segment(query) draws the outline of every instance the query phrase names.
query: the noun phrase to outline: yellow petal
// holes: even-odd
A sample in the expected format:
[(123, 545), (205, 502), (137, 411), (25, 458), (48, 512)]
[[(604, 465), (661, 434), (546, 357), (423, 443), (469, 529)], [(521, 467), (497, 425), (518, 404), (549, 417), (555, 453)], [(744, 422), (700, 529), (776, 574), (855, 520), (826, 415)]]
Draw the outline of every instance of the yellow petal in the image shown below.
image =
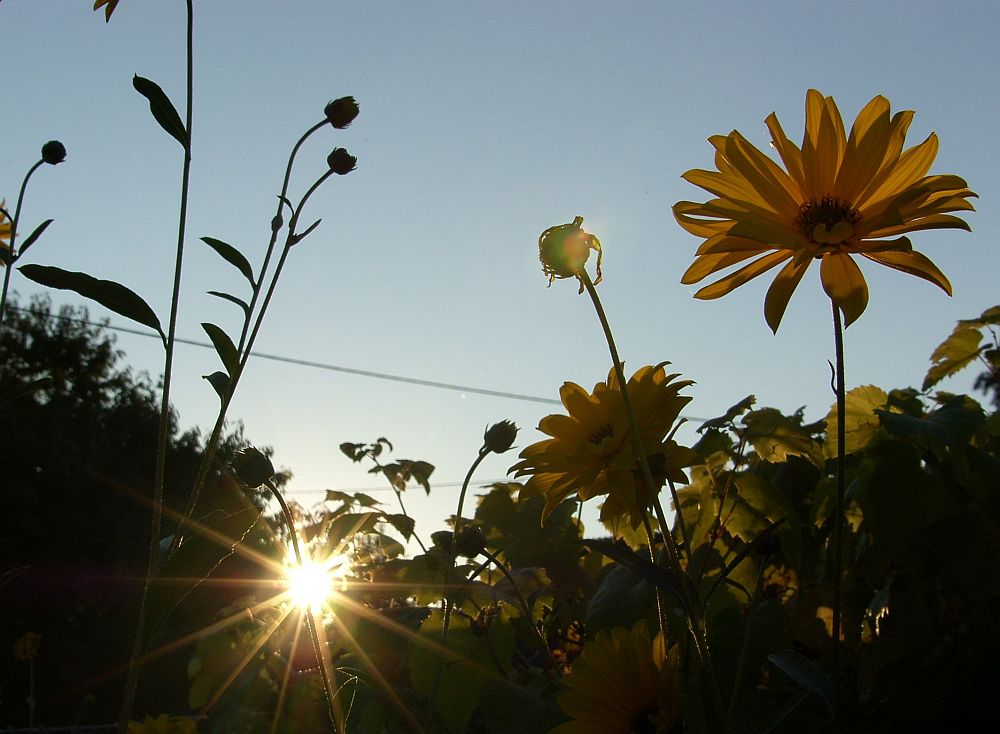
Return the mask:
[(885, 228), (871, 232), (866, 236), (877, 238), (890, 237), (909, 232), (931, 229), (962, 229), (971, 232), (971, 227), (963, 220), (955, 216), (944, 214), (938, 214), (911, 221), (906, 221), (902, 224)]
[(800, 203), (793, 192), (797, 192), (797, 186), (788, 174), (737, 132), (733, 131), (727, 139), (726, 151), (728, 159), (733, 166), (768, 203), (773, 211), (794, 213), (798, 210)]
[(722, 253), (699, 256), (685, 272), (682, 276), (681, 283), (689, 285), (695, 283), (714, 273), (750, 258), (757, 254), (753, 251), (746, 251), (742, 252)]
[(811, 256), (802, 256), (792, 260), (785, 265), (773, 281), (766, 294), (764, 306), (765, 319), (772, 331), (776, 333), (791, 296), (813, 259)]
[(853, 202), (882, 166), (888, 142), (890, 131), (889, 102), (884, 97), (876, 96), (860, 112), (852, 128), (845, 152), (843, 163), (838, 173), (835, 188), (838, 196), (842, 201)]
[(868, 288), (862, 273), (850, 255), (838, 251), (823, 255), (821, 266), (821, 279), (824, 289), (833, 302), (844, 312), (845, 326), (850, 326), (864, 311), (868, 302)]
[(803, 172), (801, 150), (787, 138), (777, 118), (776, 114), (772, 112), (766, 119), (765, 122), (771, 134), (772, 144), (781, 158), (790, 177), (795, 183), (797, 187), (796, 198), (800, 200), (805, 200), (805, 182)]
[(918, 252), (896, 252), (862, 253), (866, 258), (900, 271), (926, 280), (938, 286), (950, 296), (952, 295), (952, 286), (947, 278), (930, 259)]
[(672, 210), (676, 220), (686, 231), (699, 237), (710, 237), (717, 233), (726, 231), (731, 224), (730, 222), (720, 222), (704, 219), (702, 213), (703, 205), (694, 202), (680, 201), (673, 206)]
[(741, 285), (792, 257), (792, 253), (784, 250), (779, 251), (766, 255), (743, 267), (734, 273), (701, 289), (695, 294), (696, 298), (707, 300), (722, 297)]

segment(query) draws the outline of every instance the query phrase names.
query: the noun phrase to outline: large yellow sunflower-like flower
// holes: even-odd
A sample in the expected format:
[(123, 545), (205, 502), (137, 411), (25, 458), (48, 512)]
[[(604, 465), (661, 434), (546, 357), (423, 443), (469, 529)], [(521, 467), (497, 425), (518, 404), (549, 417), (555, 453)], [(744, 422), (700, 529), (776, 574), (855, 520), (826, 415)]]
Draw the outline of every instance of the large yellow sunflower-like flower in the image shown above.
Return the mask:
[(662, 634), (651, 640), (645, 623), (641, 622), (630, 632), (622, 628), (598, 633), (595, 640), (586, 644), (580, 656), (573, 662), (570, 675), (563, 679), (564, 691), (558, 699), (558, 705), (572, 719), (551, 730), (549, 734), (666, 734), (674, 729), (679, 720), (680, 690), (678, 674), (667, 658)]
[[(601, 510), (601, 519), (609, 522), (616, 518), (627, 516), (633, 528), (639, 527), (645, 508), (651, 503), (650, 489), (644, 486), (638, 458), (632, 449), (628, 419), (616, 374), (612, 368), (606, 382), (598, 383), (591, 394), (573, 382), (564, 382), (559, 395), (569, 415), (548, 415), (540, 421), (538, 429), (552, 437), (528, 446), (520, 454), (521, 461), (509, 469), (517, 476), (531, 475), (520, 496), (543, 495), (546, 499), (542, 520), (565, 499), (576, 492), (582, 501), (601, 495), (609, 495)], [(667, 478), (679, 482), (687, 481), (681, 468), (696, 461), (694, 453), (673, 441), (671, 435), (680, 412), (692, 398), (679, 395), (679, 390), (693, 383), (687, 380), (674, 381), (679, 375), (666, 373), (662, 365), (641, 367), (629, 380), (627, 386), (645, 451), (654, 479), (660, 483), (651, 490), (656, 493)]]
[(967, 199), (976, 196), (962, 179), (953, 175), (926, 175), (939, 147), (933, 132), (923, 143), (903, 150), (904, 140), (914, 112), (902, 111), (890, 116), (889, 100), (877, 95), (861, 110), (848, 136), (834, 99), (811, 89), (806, 96), (805, 131), (801, 148), (789, 141), (773, 112), (765, 121), (784, 168), (753, 146), (737, 131), (708, 138), (716, 150), (716, 171), (690, 170), (682, 177), (718, 197), (705, 203), (682, 201), (673, 206), (674, 216), (685, 230), (705, 239), (681, 281), (689, 285), (751, 258), (757, 259), (695, 293), (696, 298), (715, 299), (772, 268), (785, 263), (767, 292), (764, 307), (766, 322), (776, 332), (791, 295), (813, 259), (821, 259), (820, 274), (824, 290), (844, 314), (847, 325), (859, 317), (868, 303), (868, 286), (853, 256), (857, 255), (926, 280), (952, 294), (949, 280), (927, 257), (913, 250), (909, 239), (898, 235), (918, 230), (951, 228), (970, 229), (966, 221), (947, 213), (974, 209)]

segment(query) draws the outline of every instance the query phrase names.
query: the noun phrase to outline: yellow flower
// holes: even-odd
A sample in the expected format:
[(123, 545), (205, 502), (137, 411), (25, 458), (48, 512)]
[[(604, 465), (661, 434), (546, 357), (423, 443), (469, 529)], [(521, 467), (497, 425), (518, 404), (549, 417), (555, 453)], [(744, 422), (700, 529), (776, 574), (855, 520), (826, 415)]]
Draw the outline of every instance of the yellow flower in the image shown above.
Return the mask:
[(581, 654), (572, 664), (571, 674), (563, 679), (564, 692), (558, 700), (558, 706), (572, 718), (551, 730), (549, 734), (630, 734), (637, 732), (664, 734), (673, 730), (679, 719), (680, 689), (677, 672), (667, 659), (662, 634), (652, 641), (643, 621), (630, 632), (622, 628), (598, 633), (595, 640), (586, 644)]
[[(0, 213), (0, 268), (6, 265), (4, 258), (10, 249), (10, 240), (12, 228), (12, 222), (4, 215)], [(0, 209), (6, 210), (6, 204), (5, 200), (0, 200)]]
[(161, 714), (155, 719), (147, 715), (142, 723), (134, 721), (128, 722), (128, 734), (194, 734), (196, 730), (196, 724), (194, 720), (181, 716), (172, 717), (166, 714)]
[(904, 150), (904, 138), (914, 113), (906, 110), (890, 116), (889, 100), (877, 95), (860, 112), (848, 137), (834, 99), (810, 89), (806, 98), (806, 126), (801, 149), (786, 137), (774, 113), (765, 120), (784, 169), (752, 145), (737, 131), (708, 138), (716, 150), (716, 171), (690, 170), (682, 177), (718, 197), (705, 203), (680, 201), (672, 209), (683, 229), (705, 239), (681, 281), (689, 285), (751, 258), (757, 259), (695, 293), (696, 298), (716, 299), (777, 265), (785, 263), (767, 292), (764, 307), (767, 324), (776, 332), (791, 295), (813, 259), (821, 259), (820, 274), (823, 288), (851, 324), (866, 309), (868, 288), (853, 254), (932, 282), (951, 295), (950, 281), (927, 257), (913, 250), (909, 238), (898, 236), (916, 230), (949, 228), (970, 229), (966, 221), (947, 213), (973, 209), (967, 198), (976, 196), (963, 179), (952, 175), (927, 175), (939, 145), (933, 132), (924, 142)]
[(93, 8), (96, 12), (101, 6), (105, 6), (106, 22), (109, 21), (119, 1), (120, 0), (95, 0)]
[[(652, 498), (641, 477), (639, 464), (632, 448), (627, 415), (616, 375), (612, 369), (606, 382), (598, 383), (591, 394), (575, 383), (565, 382), (560, 391), (561, 399), (569, 415), (549, 415), (540, 421), (538, 429), (552, 437), (528, 446), (520, 454), (521, 461), (510, 468), (518, 476), (531, 475), (521, 493), (523, 497), (541, 495), (546, 497), (542, 520), (575, 491), (583, 501), (599, 495), (608, 495), (601, 512), (601, 519), (607, 521), (626, 515), (635, 529)], [(678, 482), (688, 481), (681, 469), (696, 461), (693, 452), (676, 444), (670, 436), (680, 412), (691, 398), (677, 394), (692, 381), (673, 382), (678, 374), (667, 375), (662, 365), (641, 367), (628, 381), (629, 396), (633, 405), (644, 451), (659, 485), (651, 490), (657, 492), (667, 477)]]

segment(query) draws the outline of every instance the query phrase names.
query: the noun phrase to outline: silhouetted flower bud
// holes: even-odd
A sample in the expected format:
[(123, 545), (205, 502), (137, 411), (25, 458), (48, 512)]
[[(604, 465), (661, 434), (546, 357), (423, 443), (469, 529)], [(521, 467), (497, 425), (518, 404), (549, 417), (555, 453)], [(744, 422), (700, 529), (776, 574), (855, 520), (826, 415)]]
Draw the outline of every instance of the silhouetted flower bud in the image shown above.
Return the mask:
[(59, 141), (52, 140), (44, 144), (41, 151), (42, 159), (45, 163), (52, 165), (59, 164), (65, 160), (67, 153), (65, 146)]
[(484, 434), (484, 445), (489, 451), (499, 454), (506, 452), (511, 448), (519, 430), (513, 422), (504, 420), (489, 427)]
[(272, 232), (276, 233), (280, 230), (283, 225), (283, 217), (279, 214), (277, 214), (272, 218), (271, 225)]
[(339, 175), (345, 175), (356, 168), (357, 159), (349, 153), (346, 149), (340, 148), (335, 148), (329, 155), (327, 161), (330, 168), (333, 172)]
[(455, 543), (457, 554), (471, 559), (479, 555), (486, 547), (486, 538), (483, 532), (479, 527), (467, 525), (461, 528), (457, 536)]
[(602, 254), (600, 240), (582, 229), (583, 217), (577, 216), (572, 223), (555, 226), (544, 231), (539, 239), (539, 256), (543, 266), (543, 272), (549, 276), (549, 285), (554, 279), (575, 277), (581, 280), (580, 292), (584, 291), (581, 274), (592, 250), (598, 253), (595, 284), (601, 281), (601, 262)]
[(325, 116), (334, 128), (341, 129), (347, 128), (359, 114), (359, 106), (353, 96), (347, 96), (329, 102), (324, 109)]
[(271, 479), (275, 473), (273, 465), (269, 458), (256, 448), (252, 447), (247, 447), (236, 453), (232, 461), (232, 466), (238, 478), (243, 484), (252, 489), (258, 487)]

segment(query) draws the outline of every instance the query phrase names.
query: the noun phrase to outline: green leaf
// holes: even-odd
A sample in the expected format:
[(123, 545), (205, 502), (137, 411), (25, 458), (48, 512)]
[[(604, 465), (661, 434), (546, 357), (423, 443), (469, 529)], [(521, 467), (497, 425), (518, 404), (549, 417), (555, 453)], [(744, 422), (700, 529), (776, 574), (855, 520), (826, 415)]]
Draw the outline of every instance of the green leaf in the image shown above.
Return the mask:
[(208, 294), (228, 301), (237, 305), (241, 308), (246, 316), (249, 317), (250, 311), (249, 304), (243, 300), (227, 293), (216, 291), (207, 291)]
[(133, 79), (133, 87), (148, 100), (151, 112), (155, 119), (162, 128), (179, 142), (186, 151), (189, 147), (189, 139), (188, 134), (175, 108), (161, 87), (151, 80), (135, 75)]
[(365, 507), (370, 508), (379, 506), (381, 504), (379, 501), (367, 494), (362, 492), (356, 492), (353, 496), (354, 501)]
[(251, 265), (245, 257), (236, 248), (229, 244), (215, 238), (209, 237), (202, 237), (201, 240), (207, 244), (228, 262), (237, 268), (249, 282), (252, 288), (256, 285)]
[(202, 326), (210, 338), (223, 364), (231, 378), (235, 376), (239, 368), (239, 355), (235, 346), (231, 339), (221, 328), (216, 325), (211, 323), (203, 322)]
[(708, 429), (712, 429), (723, 430), (729, 427), (737, 416), (741, 415), (752, 408), (756, 401), (755, 395), (749, 395), (738, 403), (730, 407), (723, 416), (717, 417), (706, 421), (697, 431), (702, 432)]
[(654, 564), (647, 558), (640, 555), (623, 543), (599, 539), (579, 541), (581, 544), (610, 558), (635, 575), (653, 585), (671, 592), (683, 603), (684, 598), (683, 586), (687, 577), (678, 577), (672, 571)]
[[(860, 452), (874, 441), (881, 425), (876, 409), (882, 408), (888, 403), (888, 395), (878, 387), (868, 385), (855, 388), (847, 392), (845, 402), (845, 454)], [(837, 458), (837, 408), (835, 403), (826, 417), (827, 429), (827, 439), (824, 444), (824, 454), (827, 459)]]
[(383, 520), (383, 513), (377, 512), (367, 512), (363, 513), (347, 513), (339, 516), (331, 524), (329, 531), (329, 542), (335, 546), (358, 533), (370, 533), (375, 531), (377, 524)]
[(374, 537), (376, 538), (383, 553), (390, 558), (402, 556), (405, 552), (404, 546), (397, 540), (383, 533), (373, 533)]
[(406, 515), (400, 514), (385, 514), (385, 520), (393, 526), (405, 539), (409, 540), (414, 531), (415, 525), (414, 519)]
[(329, 502), (334, 502), (353, 503), (354, 501), (353, 497), (347, 493), (336, 490), (327, 490), (326, 492), (324, 501)]
[(772, 463), (782, 463), (791, 455), (802, 456), (818, 466), (823, 466), (823, 447), (803, 430), (797, 422), (773, 408), (763, 408), (751, 412), (743, 418), (743, 422), (747, 429), (746, 437), (762, 460)]
[(48, 287), (75, 292), (82, 296), (98, 303), (118, 314), (155, 330), (160, 335), (162, 343), (166, 346), (166, 338), (156, 315), (148, 304), (134, 292), (126, 287), (115, 282), (98, 279), (86, 274), (50, 266), (27, 264), (17, 269), (30, 280)]
[(768, 538), (775, 533), (778, 527), (788, 519), (785, 517), (773, 522), (750, 541), (733, 559), (729, 561), (720, 575), (715, 578), (713, 585), (705, 596), (704, 599), (706, 603), (720, 583), (728, 581), (729, 577), (744, 559), (756, 550)]
[(203, 379), (206, 379), (215, 390), (221, 399), (224, 399), (226, 391), (228, 390), (229, 384), (229, 376), (221, 371), (217, 371), (208, 375), (202, 375)]
[(883, 426), (892, 434), (901, 438), (931, 438), (953, 446), (965, 445), (978, 430), (985, 425), (985, 415), (981, 407), (964, 396), (955, 396), (935, 411), (922, 418), (880, 410), (876, 411)]
[(624, 566), (616, 565), (604, 577), (587, 604), (585, 620), (588, 631), (607, 630), (620, 626), (630, 629), (641, 619), (645, 619), (656, 603), (654, 586)]
[(927, 373), (922, 384), (922, 388), (925, 392), (943, 379), (958, 372), (978, 357), (982, 335), (979, 329), (969, 326), (958, 325), (949, 337), (936, 348), (931, 356), (932, 366)]
[(833, 702), (833, 685), (829, 678), (810, 660), (795, 650), (789, 649), (767, 655), (769, 661), (790, 677), (803, 688), (820, 697), (826, 705), (831, 717), (834, 711)]
[(24, 241), (18, 251), (18, 256), (23, 255), (26, 250), (34, 243), (54, 220), (48, 219), (39, 225)]

